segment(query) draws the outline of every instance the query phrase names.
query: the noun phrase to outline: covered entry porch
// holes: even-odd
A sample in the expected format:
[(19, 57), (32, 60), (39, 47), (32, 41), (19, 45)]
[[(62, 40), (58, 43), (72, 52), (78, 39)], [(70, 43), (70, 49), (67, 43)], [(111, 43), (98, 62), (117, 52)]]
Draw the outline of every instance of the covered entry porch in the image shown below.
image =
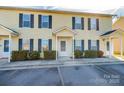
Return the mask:
[(105, 51), (106, 56), (109, 56), (111, 59), (112, 56), (117, 57), (117, 56), (121, 58), (122, 59), (124, 59), (124, 31), (120, 29), (115, 29), (117, 30), (114, 30), (107, 32), (102, 35), (101, 36), (102, 40), (104, 41)]
[(12, 38), (18, 36), (19, 34), (13, 30), (7, 27), (0, 24), (0, 59), (8, 59), (8, 62), (10, 62), (11, 58), (12, 44)]
[(74, 60), (74, 41), (76, 33), (76, 32), (69, 28), (70, 27), (63, 26), (65, 27), (62, 27), (54, 31), (53, 34), (55, 38), (56, 52), (56, 60), (59, 58), (73, 58)]

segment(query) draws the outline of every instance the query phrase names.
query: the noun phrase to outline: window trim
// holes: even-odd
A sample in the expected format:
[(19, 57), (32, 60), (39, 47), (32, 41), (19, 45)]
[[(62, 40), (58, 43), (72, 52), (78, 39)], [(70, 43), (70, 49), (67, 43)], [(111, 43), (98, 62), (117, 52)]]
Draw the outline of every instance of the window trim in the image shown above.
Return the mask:
[(92, 18), (91, 19), (90, 18), (91, 22), (90, 26), (91, 24), (90, 29), (91, 30), (97, 30), (97, 18)]
[(44, 48), (44, 43), (43, 45), (44, 41), (47, 41), (48, 49), (49, 52), (49, 39), (42, 39), (41, 43), (42, 47), (42, 49), (40, 50), (44, 51), (43, 46)]
[[(30, 39), (23, 39), (22, 45), (22, 49), (25, 50), (30, 50)], [(25, 45), (27, 45), (27, 49), (24, 48)]]
[[(75, 21), (74, 28), (77, 29), (82, 30), (82, 17), (75, 17)], [(76, 26), (77, 24), (80, 25), (80, 28), (77, 28)], [(79, 22), (77, 22), (78, 19)]]
[[(97, 45), (97, 40), (91, 40), (91, 46), (91, 50), (97, 50), (98, 46)], [(92, 48), (93, 47), (97, 48), (96, 49)], [(95, 43), (94, 45), (92, 44)]]
[[(31, 14), (23, 14), (22, 19), (22, 27), (25, 28), (30, 28), (31, 26)], [(29, 22), (29, 26), (27, 27), (24, 26), (24, 21), (25, 23), (24, 16), (27, 15), (28, 15), (29, 18), (30, 19), (25, 21)]]
[[(50, 25), (49, 19), (49, 15), (42, 15), (40, 20), (41, 22), (40, 23), (42, 24), (40, 24), (42, 28), (49, 28), (49, 23)], [(44, 23), (44, 18), (42, 17), (47, 17), (48, 18), (46, 22), (45, 20), (45, 23), (47, 23), (47, 27), (44, 27), (43, 24)]]
[[(77, 50), (81, 50), (80, 51), (82, 50), (82, 40), (75, 40), (75, 49), (76, 51), (77, 49), (76, 47), (80, 47), (80, 49)], [(79, 44), (80, 42), (80, 45), (77, 45), (77, 42)]]

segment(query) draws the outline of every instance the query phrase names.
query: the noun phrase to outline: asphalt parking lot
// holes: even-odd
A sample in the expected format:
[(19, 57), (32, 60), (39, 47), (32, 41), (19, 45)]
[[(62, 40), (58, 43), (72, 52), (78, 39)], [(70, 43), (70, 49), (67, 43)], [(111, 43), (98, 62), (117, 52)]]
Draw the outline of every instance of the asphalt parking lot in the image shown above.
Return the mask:
[(28, 69), (14, 70), (10, 70), (0, 71), (0, 85), (3, 86), (63, 86), (61, 85), (70, 86), (103, 86), (101, 85), (106, 86), (112, 85), (113, 86), (117, 85), (122, 86), (124, 85), (124, 64), (111, 64), (107, 65), (88, 65), (78, 66), (60, 67), (46, 68), (32, 69)]

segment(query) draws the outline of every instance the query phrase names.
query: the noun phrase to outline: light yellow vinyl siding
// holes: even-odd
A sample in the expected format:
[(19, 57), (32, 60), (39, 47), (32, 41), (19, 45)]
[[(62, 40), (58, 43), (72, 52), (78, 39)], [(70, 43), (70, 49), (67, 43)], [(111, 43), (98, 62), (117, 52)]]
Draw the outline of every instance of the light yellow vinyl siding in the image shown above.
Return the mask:
[[(119, 29), (124, 30), (124, 17), (123, 16), (121, 17), (112, 25), (112, 29)], [(120, 39), (119, 38), (117, 39), (114, 40), (115, 45), (114, 43), (115, 50), (113, 51), (120, 53), (120, 46), (121, 48), (120, 43)], [(124, 34), (123, 36), (123, 53), (124, 51)], [(119, 35), (118, 37), (120, 37)], [(117, 37), (117, 34), (116, 35)]]
[[(17, 50), (18, 48), (18, 38), (26, 39), (30, 39), (30, 38), (34, 39), (34, 50), (37, 50), (38, 48), (38, 39), (53, 39), (53, 43), (52, 47), (54, 50), (56, 49), (55, 44), (55, 36), (51, 33), (57, 29), (62, 28), (60, 27), (66, 26), (70, 28), (72, 28), (72, 17), (84, 17), (84, 30), (74, 30), (77, 32), (77, 36), (76, 34), (75, 39), (82, 40), (84, 40), (85, 44), (85, 49), (88, 49), (88, 39), (94, 40), (98, 40), (100, 35), (105, 32), (112, 30), (112, 20), (111, 16), (102, 16), (98, 15), (78, 14), (72, 14), (74, 13), (66, 14), (53, 13), (37, 12), (30, 11), (18, 10), (8, 10), (0, 9), (0, 24), (4, 25), (20, 33), (19, 37), (17, 37), (13, 38), (13, 42), (14, 46), (12, 48), (13, 50)], [(24, 13), (34, 14), (34, 28), (19, 28), (19, 13)], [(38, 28), (38, 16), (39, 14), (44, 15), (52, 15), (52, 29)], [(88, 31), (88, 18), (98, 18), (100, 21), (100, 26), (99, 24), (100, 31), (94, 31), (92, 30)], [(100, 49), (104, 50), (105, 49), (102, 43), (102, 39), (100, 42)]]

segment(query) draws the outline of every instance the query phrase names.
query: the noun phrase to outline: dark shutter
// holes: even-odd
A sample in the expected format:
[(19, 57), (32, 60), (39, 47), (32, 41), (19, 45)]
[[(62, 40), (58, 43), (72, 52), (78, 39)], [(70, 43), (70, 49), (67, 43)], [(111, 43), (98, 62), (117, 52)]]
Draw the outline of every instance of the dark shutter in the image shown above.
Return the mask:
[(84, 51), (84, 40), (81, 40), (81, 51)]
[(49, 51), (52, 51), (52, 39), (49, 39)]
[(40, 39), (38, 39), (38, 51), (42, 52), (40, 51), (42, 51), (42, 40)]
[(21, 12), (19, 15), (19, 27), (22, 27), (23, 21), (23, 14)]
[(72, 17), (72, 29), (75, 29), (75, 17)]
[(99, 19), (96, 19), (96, 30), (99, 31)]
[(31, 17), (30, 25), (31, 23), (31, 28), (34, 28), (34, 15), (32, 13), (30, 19)]
[(22, 48), (23, 40), (21, 39), (19, 39), (18, 44), (18, 50), (22, 50)]
[(91, 40), (88, 40), (88, 50), (91, 50)]
[(88, 30), (91, 30), (91, 18), (88, 18)]
[(49, 19), (49, 28), (52, 28), (52, 16), (50, 14)]
[(31, 39), (30, 40), (30, 51), (33, 51), (33, 41), (35, 40)]
[(42, 15), (38, 15), (38, 28), (42, 28), (42, 24), (41, 26), (42, 23), (41, 20), (42, 22)]
[(81, 18), (81, 22), (82, 30), (84, 30), (84, 18)]
[(100, 43), (98, 39), (97, 42), (97, 50), (99, 50), (100, 44), (98, 43)]
[(74, 41), (74, 51), (75, 49), (75, 39)]

